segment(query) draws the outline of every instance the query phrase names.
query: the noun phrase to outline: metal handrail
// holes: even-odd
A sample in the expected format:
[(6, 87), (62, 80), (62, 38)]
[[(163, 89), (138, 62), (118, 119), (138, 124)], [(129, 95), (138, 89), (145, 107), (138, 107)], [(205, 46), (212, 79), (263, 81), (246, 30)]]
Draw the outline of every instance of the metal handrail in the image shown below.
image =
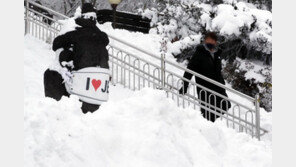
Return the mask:
[[(108, 51), (109, 53), (112, 70), (112, 78), (114, 78), (125, 86), (128, 85), (130, 89), (133, 83), (134, 90), (141, 88), (141, 77), (144, 87), (147, 80), (149, 88), (151, 82), (154, 88), (160, 88), (166, 91), (168, 98), (170, 93), (173, 100), (175, 95), (177, 98), (177, 102), (178, 106), (181, 98), (182, 100), (184, 108), (186, 100), (189, 106), (191, 104), (199, 106), (201, 108), (206, 109), (210, 112), (226, 120), (227, 126), (230, 121), (233, 125), (234, 129), (236, 124), (241, 129), (245, 129), (247, 134), (249, 130), (252, 136), (255, 135), (259, 140), (261, 135), (265, 134), (268, 131), (260, 127), (260, 118), (259, 97), (257, 94), (255, 98), (251, 97), (206, 77), (191, 70), (185, 68), (174, 62), (168, 60), (155, 54), (116, 37), (111, 34), (108, 34), (109, 38), (113, 39), (113, 40), (130, 47), (155, 59), (161, 62), (160, 66), (154, 62), (149, 61), (126, 50), (116, 46), (111, 43), (110, 42)], [(35, 35), (39, 33), (39, 37), (43, 40), (47, 40), (47, 37), (55, 37), (60, 29), (61, 23), (56, 19), (49, 18), (41, 13), (28, 8), (30, 3), (38, 7), (49, 11), (53, 14), (64, 19), (70, 18), (53, 10), (33, 2), (26, 0), (26, 12), (25, 16), (26, 26), (26, 33), (30, 33), (30, 27), (32, 23), (32, 30)], [(227, 112), (216, 106), (196, 98), (195, 95), (187, 94), (181, 95), (176, 92), (183, 81), (188, 82), (190, 86), (198, 87), (205, 91), (209, 92), (214, 99), (216, 99), (216, 95), (223, 98), (222, 102), (228, 100), (236, 104), (233, 108), (233, 113)], [(195, 76), (203, 79), (211, 83), (227, 90), (237, 95), (254, 103), (254, 107), (249, 107), (237, 101), (227, 97), (185, 78), (172, 71), (165, 68), (165, 62), (177, 69), (188, 72)], [(58, 27), (44, 26), (43, 25), (42, 19), (33, 20), (35, 19), (28, 19), (33, 16), (29, 15), (28, 11), (32, 12), (40, 17), (43, 17), (51, 20)], [(246, 110), (245, 119), (241, 118), (241, 111), (242, 109)], [(34, 29), (34, 25), (42, 27), (43, 31)], [(239, 115), (235, 116), (235, 108), (238, 108)], [(249, 114), (251, 115), (251, 121), (248, 120)], [(175, 83), (173, 78), (179, 79)], [(220, 114), (219, 112), (225, 113), (227, 115)], [(117, 55), (113, 52), (117, 50)], [(169, 78), (171, 78), (171, 83), (169, 83)], [(174, 83), (178, 84), (176, 88)], [(136, 75), (138, 79), (136, 82)], [(48, 42), (52, 42), (50, 39)], [(132, 78), (134, 82), (131, 82)], [(253, 113), (255, 113), (255, 118), (253, 114)]]
[[(219, 93), (209, 89), (199, 84), (187, 79), (188, 78), (184, 78), (184, 77), (179, 75), (174, 72), (170, 71), (166, 69), (165, 68), (165, 72), (172, 74), (189, 83), (194, 84), (194, 86), (197, 86), (201, 88), (206, 90), (207, 91), (219, 96), (224, 99), (228, 100), (246, 108), (250, 110), (251, 111), (255, 111), (255, 110), (248, 107), (243, 104), (240, 104), (242, 103), (236, 101), (236, 100), (231, 99)], [(123, 51), (128, 54), (141, 60), (144, 62), (145, 62), (149, 63), (158, 68), (162, 68), (158, 65), (157, 65), (152, 62), (150, 62), (124, 49), (113, 45), (114, 44), (109, 44), (109, 46), (111, 46), (116, 49), (119, 50)], [(250, 99), (253, 101), (255, 100)], [(188, 96), (190, 96), (189, 94)]]
[[(125, 58), (121, 59), (118, 57), (114, 56), (113, 50), (109, 55), (112, 59), (108, 60), (112, 63), (110, 64), (116, 64), (116, 67), (119, 67), (118, 66), (125, 70), (130, 71), (129, 67), (131, 67), (136, 68), (136, 71), (140, 73), (138, 73), (132, 72), (139, 77), (144, 79), (144, 80), (148, 79), (143, 76), (144, 75), (148, 75), (149, 77), (159, 79), (152, 75), (144, 71), (145, 68), (143, 66), (143, 69), (139, 69), (135, 67), (132, 64), (125, 62)], [(241, 118), (234, 115), (228, 115), (234, 120), (231, 120), (232, 122), (238, 124), (237, 120), (240, 122), (250, 126), (254, 128), (258, 128), (257, 127), (256, 125), (246, 121)], [(152, 79), (150, 82), (159, 87), (160, 87), (167, 92), (169, 92), (175, 95), (180, 96), (179, 94), (166, 87), (161, 87), (163, 86), (159, 83), (161, 82), (154, 82)], [(198, 103), (204, 104), (206, 103), (202, 101), (193, 97), (190, 97), (190, 95), (187, 96), (191, 98), (192, 99), (185, 99), (188, 101), (195, 104), (200, 106), (200, 107), (204, 109), (206, 108)], [(127, 53), (128, 55), (133, 57), (136, 60), (143, 60), (144, 64), (145, 62), (146, 64), (147, 60), (142, 59), (137, 56), (136, 55)], [(209, 106), (221, 112), (225, 113), (225, 111), (210, 104), (206, 104)], [(246, 108), (249, 111), (253, 112), (256, 110), (251, 109), (244, 105), (239, 104), (239, 106)], [(114, 48), (120, 51), (121, 52), (123, 52), (120, 48), (110, 45), (108, 50), (110, 50), (110, 47)], [(230, 120), (229, 118), (227, 118), (221, 114), (217, 113), (214, 113), (226, 119)], [(264, 129), (259, 127), (260, 128), (258, 129), (264, 133), (268, 132)], [(208, 110), (212, 113), (216, 112), (210, 109)], [(155, 65), (156, 68), (159, 68), (159, 66)], [(183, 99), (187, 97), (179, 97)], [(247, 128), (248, 130), (248, 127), (244, 127)], [(117, 76), (119, 75), (118, 73)]]

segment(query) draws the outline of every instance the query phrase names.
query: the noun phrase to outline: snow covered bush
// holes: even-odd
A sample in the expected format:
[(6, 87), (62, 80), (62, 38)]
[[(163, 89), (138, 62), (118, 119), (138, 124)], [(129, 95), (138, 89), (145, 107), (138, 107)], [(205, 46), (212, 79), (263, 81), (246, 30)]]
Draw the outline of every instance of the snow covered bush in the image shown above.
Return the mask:
[(257, 6), (258, 8), (267, 10), (271, 11), (272, 9), (272, 0), (244, 0), (247, 1), (249, 3), (251, 3)]
[(267, 66), (259, 63), (253, 63), (249, 61), (237, 58), (237, 59), (232, 62), (226, 61), (223, 62), (223, 74), (225, 79), (226, 77), (227, 82), (231, 84), (233, 88), (248, 95), (253, 97), (258, 93), (259, 93), (260, 99), (260, 107), (263, 107), (265, 110), (270, 112), (272, 109), (272, 77), (271, 73), (272, 69), (271, 66)]
[[(272, 48), (272, 13), (269, 11), (256, 8), (256, 6), (249, 3), (232, 1), (227, 1), (227, 3), (222, 3), (222, 1), (211, 1), (207, 3), (202, 3), (199, 1), (189, 0), (173, 1), (163, 0), (158, 2), (158, 6), (155, 8), (147, 9), (141, 13), (145, 16), (152, 19), (152, 33), (157, 33), (167, 37), (173, 43), (176, 41), (183, 40), (187, 37), (191, 37), (195, 35), (201, 34), (207, 31), (215, 31), (220, 35), (223, 41), (222, 42), (235, 39), (241, 39), (248, 47), (267, 54), (271, 54)], [(195, 43), (201, 42), (199, 40)]]

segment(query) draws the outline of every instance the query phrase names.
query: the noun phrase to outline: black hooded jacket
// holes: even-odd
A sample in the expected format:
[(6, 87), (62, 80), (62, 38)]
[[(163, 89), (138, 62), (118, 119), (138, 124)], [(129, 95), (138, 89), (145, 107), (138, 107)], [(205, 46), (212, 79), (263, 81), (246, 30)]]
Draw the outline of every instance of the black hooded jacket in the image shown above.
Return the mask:
[(61, 48), (67, 49), (71, 47), (73, 50), (73, 58), (74, 70), (77, 70), (88, 67), (96, 67), (98, 66), (102, 68), (109, 68), (108, 61), (108, 52), (106, 48), (109, 42), (108, 36), (103, 32), (96, 26), (96, 21), (89, 19), (79, 18), (75, 20), (77, 25), (82, 26), (76, 28), (76, 30), (67, 33), (59, 36), (54, 39), (52, 49), (55, 51)]
[[(214, 54), (214, 59), (212, 56), (210, 52), (206, 49), (204, 45), (198, 45), (195, 52), (188, 65), (187, 68), (206, 77), (207, 77), (221, 83), (221, 84), (225, 84), (225, 82), (222, 76), (221, 71), (222, 69), (220, 56), (222, 51), (219, 48)], [(202, 79), (198, 77), (195, 77), (196, 83), (197, 83), (205, 87), (224, 95), (226, 95), (225, 89), (219, 87)], [(193, 75), (185, 71), (184, 76), (185, 79), (191, 80), (192, 76)], [(185, 94), (187, 92), (188, 82), (184, 81), (184, 90)], [(201, 90), (197, 87), (197, 91)]]

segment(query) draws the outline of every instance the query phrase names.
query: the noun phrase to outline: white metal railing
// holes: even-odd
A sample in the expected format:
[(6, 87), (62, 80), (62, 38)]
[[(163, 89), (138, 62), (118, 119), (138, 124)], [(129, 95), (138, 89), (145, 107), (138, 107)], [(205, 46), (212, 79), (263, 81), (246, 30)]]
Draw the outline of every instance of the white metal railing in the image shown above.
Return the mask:
[[(185, 68), (174, 62), (167, 60), (164, 54), (158, 55), (152, 53), (125, 41), (110, 34), (108, 34), (109, 38), (121, 45), (125, 45), (125, 47), (120, 47), (112, 42), (107, 46), (110, 59), (109, 61), (112, 74), (112, 83), (114, 84), (119, 83), (132, 90), (140, 89), (144, 87), (151, 87), (164, 90), (169, 98), (171, 98), (176, 102), (178, 106), (187, 107), (198, 109), (202, 108), (218, 116), (221, 121), (225, 122), (227, 126), (235, 129), (240, 132), (244, 132), (249, 134), (253, 137), (259, 138), (268, 131), (260, 127), (260, 117), (259, 96), (257, 95), (253, 98), (197, 73)], [(26, 0), (25, 13), (25, 33), (33, 36), (49, 43), (56, 37), (61, 28), (61, 24), (55, 19), (44, 15), (30, 8), (30, 5), (34, 5), (38, 7), (46, 10), (58, 18), (67, 19), (68, 17), (43, 6)], [(248, 102), (247, 104), (241, 102), (229, 97), (227, 97), (183, 77), (182, 74), (185, 70), (186, 71), (194, 75), (192, 76), (198, 77), (222, 88)], [(209, 98), (215, 101), (219, 97), (223, 99), (219, 107), (208, 102), (201, 100), (201, 93), (205, 94), (210, 93)], [(180, 95), (178, 91), (183, 85), (184, 80), (189, 83), (188, 92), (184, 95)], [(222, 104), (228, 101), (230, 101), (233, 107), (225, 110), (222, 109)], [(128, 46), (141, 55), (133, 53), (126, 49)], [(197, 87), (202, 89), (197, 96)], [(48, 24), (45, 20), (49, 19), (52, 23)]]

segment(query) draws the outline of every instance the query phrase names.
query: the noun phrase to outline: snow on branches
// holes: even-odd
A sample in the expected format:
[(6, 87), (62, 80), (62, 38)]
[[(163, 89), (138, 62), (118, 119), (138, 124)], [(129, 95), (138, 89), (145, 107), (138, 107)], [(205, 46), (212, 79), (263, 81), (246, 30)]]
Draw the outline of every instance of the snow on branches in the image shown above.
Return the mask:
[(256, 6), (246, 2), (226, 1), (225, 3), (217, 2), (217, 4), (213, 3), (205, 3), (199, 1), (189, 0), (173, 1), (163, 0), (158, 3), (156, 8), (147, 9), (142, 11), (142, 15), (152, 19), (152, 28), (151, 32), (164, 35), (168, 37), (173, 42), (185, 39), (187, 37), (195, 36), (206, 31), (215, 31), (219, 33), (219, 35), (224, 37), (223, 40), (233, 39), (237, 38), (242, 39), (245, 44), (256, 49), (256, 50), (267, 54), (271, 54), (272, 48), (272, 13), (267, 10), (258, 9)]

